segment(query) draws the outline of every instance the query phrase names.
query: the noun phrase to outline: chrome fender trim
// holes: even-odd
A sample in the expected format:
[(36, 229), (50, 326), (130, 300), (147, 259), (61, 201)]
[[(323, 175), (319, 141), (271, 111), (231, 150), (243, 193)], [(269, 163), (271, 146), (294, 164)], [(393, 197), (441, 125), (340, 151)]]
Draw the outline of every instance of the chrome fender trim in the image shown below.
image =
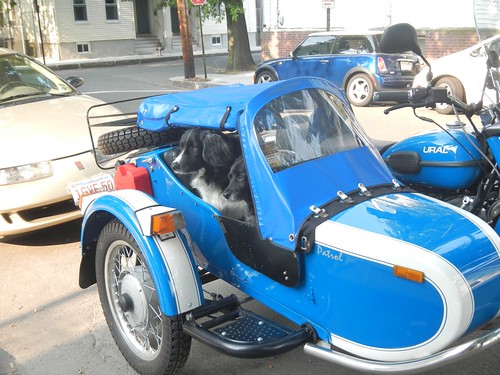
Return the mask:
[(453, 347), (431, 355), (416, 359), (396, 362), (387, 362), (368, 360), (351, 355), (334, 351), (330, 349), (316, 344), (308, 343), (304, 346), (305, 353), (346, 367), (360, 371), (374, 373), (385, 373), (400, 374), (413, 373), (417, 371), (421, 371), (428, 370), (448, 364), (467, 357), (489, 348), (500, 342), (500, 326), (496, 328), (488, 331), (479, 337)]

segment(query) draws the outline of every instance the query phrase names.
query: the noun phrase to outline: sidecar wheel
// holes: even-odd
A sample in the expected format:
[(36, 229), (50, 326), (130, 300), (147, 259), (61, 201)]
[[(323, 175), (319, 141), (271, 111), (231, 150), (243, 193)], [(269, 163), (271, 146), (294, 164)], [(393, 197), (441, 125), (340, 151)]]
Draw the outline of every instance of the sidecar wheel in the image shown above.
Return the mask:
[(133, 237), (119, 220), (113, 220), (105, 226), (99, 237), (96, 252), (96, 276), (99, 295), (106, 320), (113, 337), (118, 347), (129, 364), (140, 374), (157, 375), (172, 375), (184, 365), (188, 357), (191, 345), (191, 337), (184, 334), (182, 327), (182, 320), (180, 316), (168, 317), (161, 313), (155, 286), (142, 253)]
[(130, 127), (124, 128), (106, 133), (102, 135), (98, 138), (98, 149), (105, 155), (109, 155), (128, 152), (146, 147), (157, 147), (180, 140), (180, 129), (172, 129), (155, 132), (142, 129), (137, 126), (132, 126)]
[(369, 105), (372, 101), (374, 91), (374, 87), (369, 76), (365, 74), (357, 74), (348, 81), (346, 88), (346, 94), (349, 101), (352, 105), (360, 107), (364, 107)]
[[(447, 89), (447, 93), (452, 96), (461, 101), (465, 101), (464, 90), (460, 82), (456, 78), (450, 77), (443, 77), (436, 82), (435, 87), (443, 87)], [(452, 114), (454, 113), (451, 105), (446, 104), (442, 103), (437, 103), (435, 108), (438, 113), (447, 115), (448, 114)]]

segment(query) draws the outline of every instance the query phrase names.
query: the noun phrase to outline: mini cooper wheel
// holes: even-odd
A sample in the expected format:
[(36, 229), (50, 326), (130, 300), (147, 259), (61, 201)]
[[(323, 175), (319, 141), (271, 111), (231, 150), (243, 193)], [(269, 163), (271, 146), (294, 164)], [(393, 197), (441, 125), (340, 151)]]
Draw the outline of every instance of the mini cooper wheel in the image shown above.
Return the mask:
[(140, 374), (157, 375), (164, 375), (173, 374), (185, 364), (189, 354), (191, 343), (191, 338), (183, 333), (181, 316), (168, 317), (161, 313), (155, 286), (142, 253), (129, 231), (118, 220), (114, 220), (105, 226), (99, 237), (96, 252), (96, 276), (99, 295), (106, 320), (113, 337), (118, 347), (129, 364)]
[(278, 80), (277, 76), (273, 72), (269, 71), (266, 70), (258, 74), (257, 78), (256, 79), (256, 83), (260, 84), (261, 83), (273, 82)]
[[(443, 77), (436, 82), (435, 87), (443, 87), (447, 89), (447, 94), (461, 101), (465, 101), (464, 90), (461, 83), (456, 78), (450, 77)], [(436, 107), (435, 109), (438, 113), (447, 115), (448, 114), (454, 114), (453, 109), (451, 105), (443, 103), (436, 103)]]
[(348, 82), (346, 88), (346, 94), (348, 99), (352, 105), (360, 107), (368, 106), (372, 101), (374, 91), (374, 87), (369, 76), (365, 74), (355, 74)]

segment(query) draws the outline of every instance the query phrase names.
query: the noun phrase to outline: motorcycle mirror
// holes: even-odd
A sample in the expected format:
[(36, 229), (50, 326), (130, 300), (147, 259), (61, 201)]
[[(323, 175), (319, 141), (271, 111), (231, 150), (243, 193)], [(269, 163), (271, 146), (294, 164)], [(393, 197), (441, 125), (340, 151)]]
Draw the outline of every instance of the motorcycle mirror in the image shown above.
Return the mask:
[(418, 44), (417, 33), (415, 29), (412, 25), (405, 23), (400, 23), (389, 26), (382, 35), (380, 42), (380, 48), (383, 53), (400, 53), (408, 51), (412, 51), (419, 56), (422, 57), (422, 52)]
[(488, 63), (492, 66), (490, 67), (496, 68), (500, 67), (500, 61), (498, 53), (494, 50), (490, 50), (488, 53)]

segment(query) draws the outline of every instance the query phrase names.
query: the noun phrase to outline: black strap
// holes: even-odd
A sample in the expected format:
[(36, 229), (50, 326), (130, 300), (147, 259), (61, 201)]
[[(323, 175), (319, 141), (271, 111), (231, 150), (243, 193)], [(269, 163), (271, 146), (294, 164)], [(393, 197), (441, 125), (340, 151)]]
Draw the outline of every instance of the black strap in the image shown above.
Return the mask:
[(315, 239), (315, 228), (337, 214), (355, 205), (379, 196), (400, 192), (409, 192), (413, 190), (403, 186), (387, 184), (386, 185), (374, 186), (366, 188), (360, 184), (360, 189), (352, 191), (346, 194), (339, 192), (337, 198), (330, 202), (319, 208), (314, 208), (315, 213), (312, 213), (304, 222), (301, 227), (296, 250), (303, 253), (307, 253), (312, 249)]
[(165, 118), (165, 122), (167, 126), (170, 126), (169, 122), (171, 114), (172, 114), (178, 111), (179, 109), (179, 107), (178, 106), (175, 106), (166, 114)]
[(228, 117), (229, 117), (231, 111), (231, 107), (227, 105), (226, 110), (220, 122), (220, 129), (224, 129), (224, 126), (226, 122)]

